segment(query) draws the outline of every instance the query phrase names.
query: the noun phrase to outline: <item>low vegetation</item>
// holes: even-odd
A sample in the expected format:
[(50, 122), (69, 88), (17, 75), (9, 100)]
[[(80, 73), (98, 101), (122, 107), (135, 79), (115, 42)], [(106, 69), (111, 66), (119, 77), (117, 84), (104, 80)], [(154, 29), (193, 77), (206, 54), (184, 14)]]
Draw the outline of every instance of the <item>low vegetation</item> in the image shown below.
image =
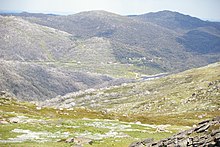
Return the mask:
[[(0, 100), (0, 146), (70, 146), (80, 144), (84, 146), (105, 146), (109, 147), (113, 146), (120, 147), (127, 146), (133, 142), (147, 138), (154, 138), (154, 140), (159, 140), (170, 136), (182, 130), (188, 129), (198, 122), (220, 115), (219, 104), (219, 62), (208, 66), (197, 69), (193, 69), (179, 74), (175, 74), (165, 77), (153, 80), (142, 81), (137, 83), (125, 84), (108, 88), (94, 89), (90, 89), (83, 92), (72, 93), (49, 100), (44, 103), (30, 102), (19, 101), (11, 96), (6, 92), (2, 92)], [(77, 142), (69, 141), (72, 138), (82, 141)]]
[[(219, 61), (220, 54), (219, 45), (220, 37), (218, 23), (205, 21), (175, 12), (165, 11), (137, 16), (123, 16), (103, 11), (89, 11), (66, 16), (24, 13), (16, 14), (0, 14), (0, 128), (0, 146), (31, 146), (42, 147), (67, 146), (123, 147), (146, 138), (152, 138), (156, 141), (169, 137), (182, 130), (190, 129), (195, 124), (201, 121), (212, 118), (220, 115), (220, 62), (196, 69), (191, 69)], [(199, 131), (211, 133), (217, 129), (219, 134), (219, 120), (217, 125), (210, 124), (198, 127)], [(190, 70), (177, 74), (173, 73), (190, 69)], [(198, 135), (196, 131), (191, 136)], [(175, 135), (171, 139), (175, 141)]]
[[(198, 112), (204, 112), (211, 113), (220, 111), (220, 107), (219, 103), (220, 99), (219, 90), (220, 78), (219, 76), (220, 64), (216, 63), (203, 68), (194, 69), (177, 74), (170, 75), (165, 77), (153, 80), (142, 81), (137, 83), (123, 84), (120, 86), (116, 86), (94, 90), (87, 90), (84, 92), (71, 93), (66, 95), (62, 97), (58, 97), (47, 101), (42, 105), (48, 106), (52, 106), (56, 108), (67, 108), (72, 106), (69, 104), (74, 104), (74, 107), (84, 107), (96, 110), (101, 110), (107, 113), (111, 112), (123, 115), (133, 115), (137, 116), (137, 114), (145, 115), (150, 114), (158, 114), (162, 113), (179, 115), (179, 113)], [(187, 108), (185, 107), (187, 104)]]
[[(70, 146), (75, 143), (66, 143), (65, 140), (72, 137), (79, 137), (88, 138), (93, 141), (93, 146), (128, 146), (132, 142), (137, 140), (146, 138), (150, 136), (158, 140), (162, 138), (170, 136), (178, 131), (183, 129), (188, 128), (188, 126), (182, 125), (168, 125), (144, 124), (130, 120), (120, 116), (116, 116), (116, 114), (103, 114), (102, 112), (94, 111), (87, 109), (73, 109), (69, 110), (65, 109), (39, 108), (34, 104), (29, 103), (25, 102), (20, 102), (14, 99), (2, 97), (0, 99), (0, 131), (1, 129), (0, 138), (0, 146), (5, 146)], [(165, 129), (161, 131), (158, 131), (158, 127), (159, 128)]]

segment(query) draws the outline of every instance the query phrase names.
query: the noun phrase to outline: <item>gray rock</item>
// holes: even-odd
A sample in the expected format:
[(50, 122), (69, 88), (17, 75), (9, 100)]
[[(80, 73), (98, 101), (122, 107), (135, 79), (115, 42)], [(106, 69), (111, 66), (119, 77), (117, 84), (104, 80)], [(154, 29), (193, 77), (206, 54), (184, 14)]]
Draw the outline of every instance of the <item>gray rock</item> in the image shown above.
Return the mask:
[(199, 133), (206, 131), (210, 126), (210, 124), (206, 124), (208, 125), (204, 125), (197, 130), (196, 132)]
[(218, 117), (213, 118), (213, 122), (214, 121), (220, 122), (220, 116), (216, 116)]
[(88, 144), (92, 145), (93, 143), (93, 141), (91, 139), (82, 137), (77, 137), (79, 138), (74, 138), (74, 143), (76, 143), (78, 145)]
[(189, 130), (186, 132), (186, 135), (189, 135), (193, 133), (195, 129), (196, 128), (193, 128)]
[(214, 139), (213, 137), (209, 136), (206, 140), (207, 143), (211, 143)]
[(178, 145), (182, 147), (187, 146), (188, 142), (187, 140), (183, 140), (179, 142), (178, 141)]
[(140, 147), (144, 145), (140, 142), (134, 142), (130, 144), (129, 147)]
[(209, 143), (206, 145), (209, 147), (216, 147), (215, 144), (217, 144), (213, 141)]
[(220, 140), (220, 133), (216, 133), (218, 134), (215, 134), (214, 138), (217, 140)]
[(65, 142), (68, 143), (73, 143), (74, 142), (74, 138), (68, 138), (68, 140), (67, 138)]
[(155, 140), (153, 138), (150, 138), (143, 140), (141, 143), (145, 145), (146, 145), (153, 142)]
[(216, 130), (213, 130), (211, 134), (211, 136), (213, 136), (218, 133), (220, 133), (220, 129)]

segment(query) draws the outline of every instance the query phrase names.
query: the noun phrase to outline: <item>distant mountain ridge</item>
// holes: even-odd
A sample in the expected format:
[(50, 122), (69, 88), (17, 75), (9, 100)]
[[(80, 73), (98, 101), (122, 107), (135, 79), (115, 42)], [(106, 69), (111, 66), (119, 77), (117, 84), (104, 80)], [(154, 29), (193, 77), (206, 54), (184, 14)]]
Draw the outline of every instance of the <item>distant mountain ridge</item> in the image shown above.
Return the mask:
[[(98, 74), (107, 76), (113, 78), (139, 78), (143, 75), (148, 74), (155, 74), (163, 72), (173, 73), (196, 67), (202, 66), (219, 61), (220, 61), (220, 34), (219, 23), (215, 22), (208, 22), (192, 17), (175, 12), (165, 11), (155, 13), (151, 13), (138, 16), (124, 16), (104, 11), (89, 11), (65, 16), (39, 13), (35, 14), (30, 13), (6, 14), (1, 14), (0, 19), (0, 31), (1, 35), (0, 40), (0, 57), (2, 61), (23, 62), (29, 64), (30, 66), (34, 63), (53, 66), (54, 70), (63, 66), (77, 72)], [(89, 87), (87, 86), (75, 89), (79, 90)], [(103, 84), (102, 81), (97, 86)]]
[(173, 30), (182, 34), (181, 36), (177, 38), (177, 41), (181, 44), (183, 44), (187, 51), (191, 52), (202, 53), (215, 53), (220, 51), (219, 44), (219, 39), (220, 22), (214, 22), (204, 21), (195, 17), (193, 17), (176, 12), (169, 11), (165, 10), (166, 11), (162, 11), (154, 13), (149, 13), (135, 16), (131, 16), (129, 17), (133, 18), (146, 22), (151, 22), (166, 28)]
[(204, 21), (198, 18), (189, 16), (190, 15), (185, 15), (178, 12), (174, 12), (166, 10), (162, 11), (156, 12), (153, 12), (140, 15), (133, 15), (129, 17), (133, 18), (138, 19), (142, 21), (155, 23), (161, 26), (171, 29), (178, 29), (189, 30), (194, 29), (200, 27), (210, 26), (217, 27), (219, 30), (220, 28), (220, 22), (216, 22)]
[[(192, 65), (199, 66), (218, 61), (220, 48), (219, 49), (220, 32), (218, 27), (213, 27), (213, 22), (207, 22), (188, 16), (183, 15), (179, 13), (168, 11), (164, 11), (156, 13), (151, 13), (143, 15), (132, 17), (121, 16), (116, 14), (104, 11), (90, 11), (86, 12), (83, 12), (72, 15), (62, 16), (42, 14), (21, 13), (16, 15), (33, 23), (35, 23), (67, 32), (76, 38), (85, 39), (93, 37), (103, 37), (110, 40), (110, 42), (114, 47), (114, 53), (119, 62), (124, 63), (130, 63), (130, 55), (122, 55), (121, 52), (127, 52), (127, 48), (130, 48), (128, 54), (134, 55), (133, 58), (145, 57), (145, 58), (150, 59), (137, 64), (148, 67), (156, 67), (162, 71), (184, 70), (190, 68), (192, 62)], [(178, 20), (174, 19), (172, 24), (170, 19), (162, 19), (162, 21), (170, 25), (174, 24), (174, 25), (171, 29), (159, 21), (158, 23), (149, 19), (146, 20), (138, 19), (146, 16), (161, 20), (161, 18), (171, 17), (179, 18)], [(191, 27), (187, 31), (180, 25), (175, 25), (181, 22)], [(185, 31), (174, 31), (173, 27), (175, 27)], [(206, 55), (202, 55), (199, 53), (207, 53)], [(186, 64), (181, 64), (184, 62), (189, 62)], [(205, 25), (206, 23), (206, 27), (200, 27)], [(197, 30), (192, 30), (193, 27)], [(206, 47), (211, 46), (211, 49)], [(162, 60), (157, 60), (162, 58)]]

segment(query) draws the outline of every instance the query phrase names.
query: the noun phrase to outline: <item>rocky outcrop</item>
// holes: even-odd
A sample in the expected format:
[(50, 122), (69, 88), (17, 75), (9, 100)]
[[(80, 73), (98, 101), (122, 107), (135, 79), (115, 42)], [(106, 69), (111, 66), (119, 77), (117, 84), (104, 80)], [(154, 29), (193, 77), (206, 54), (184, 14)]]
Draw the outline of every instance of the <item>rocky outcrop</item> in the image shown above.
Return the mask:
[(153, 139), (146, 139), (142, 141), (133, 143), (128, 147), (140, 147), (144, 146), (153, 147), (183, 147), (187, 146), (192, 147), (203, 146), (216, 147), (220, 146), (220, 116), (217, 117), (211, 120), (206, 120), (201, 122), (197, 124), (197, 126), (185, 131), (181, 132), (170, 137), (165, 139), (159, 140), (161, 141), (154, 142)]
[(69, 138), (65, 140), (66, 139), (62, 140), (64, 139), (58, 140), (58, 142), (63, 142), (63, 141), (67, 143), (74, 143), (75, 144), (74, 147), (79, 146), (81, 147), (82, 146), (85, 144), (87, 144), (92, 145), (93, 143), (93, 141), (91, 139), (87, 138), (79, 137), (75, 137), (77, 138)]

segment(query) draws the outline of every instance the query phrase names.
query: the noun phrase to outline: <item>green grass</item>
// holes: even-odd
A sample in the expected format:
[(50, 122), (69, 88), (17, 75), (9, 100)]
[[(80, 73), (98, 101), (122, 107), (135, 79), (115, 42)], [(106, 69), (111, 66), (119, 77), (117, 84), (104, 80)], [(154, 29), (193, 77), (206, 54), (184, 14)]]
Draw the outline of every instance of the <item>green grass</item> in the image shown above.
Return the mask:
[[(4, 140), (10, 138), (15, 138), (22, 133), (18, 133), (10, 132), (15, 129), (29, 130), (33, 132), (45, 132), (52, 133), (61, 132), (59, 133), (69, 132), (69, 137), (73, 137), (78, 134), (91, 133), (92, 137), (96, 134), (105, 134), (112, 130), (107, 127), (117, 127), (113, 130), (129, 135), (124, 138), (113, 138), (109, 137), (98, 140), (94, 140), (93, 146), (97, 147), (106, 146), (124, 147), (129, 145), (134, 141), (140, 140), (146, 138), (154, 138), (155, 140), (159, 140), (168, 137), (177, 132), (181, 130), (187, 129), (186, 125), (191, 126), (199, 121), (215, 116), (219, 114), (219, 112), (204, 112), (190, 113), (163, 115), (154, 114), (132, 115), (125, 116), (117, 114), (104, 114), (98, 111), (93, 111), (86, 109), (75, 109), (71, 111), (65, 110), (56, 110), (52, 108), (45, 108), (41, 110), (36, 110), (36, 105), (25, 102), (19, 102), (15, 100), (6, 100), (2, 98), (0, 100), (1, 104), (0, 108), (1, 114), (1, 118), (5, 118), (7, 120), (11, 117), (23, 115), (28, 117), (28, 119), (44, 120), (41, 122), (34, 121), (29, 123), (15, 123), (3, 125), (0, 126), (0, 135), (0, 140)], [(31, 141), (27, 141), (20, 143), (0, 143), (1, 146), (34, 146), (38, 147), (51, 146), (59, 146), (63, 147), (73, 145), (63, 142), (56, 142), (57, 139), (67, 139), (60, 136), (52, 141), (41, 143)], [(171, 125), (164, 128), (170, 132), (156, 132), (156, 128), (140, 124), (130, 123), (128, 122), (136, 122), (139, 121), (146, 124), (158, 125), (165, 124), (169, 124)], [(130, 130), (123, 129), (121, 130), (116, 128), (122, 125), (126, 125)], [(88, 126), (88, 124), (92, 124), (98, 122), (104, 126)], [(205, 118), (199, 119), (198, 116), (205, 113), (206, 114)], [(114, 120), (107, 120), (103, 118), (108, 118)], [(64, 113), (69, 113), (69, 115), (65, 115)], [(92, 145), (83, 145), (88, 147)]]
[[(85, 101), (85, 105), (84, 103), (83, 106), (91, 109), (100, 110), (116, 113), (127, 114), (142, 114), (146, 112), (156, 114), (164, 113), (168, 114), (172, 113), (174, 114), (191, 112), (195, 112), (205, 111), (212, 112), (218, 111), (219, 107), (220, 98), (220, 94), (216, 88), (220, 82), (219, 69), (220, 71), (220, 64), (218, 63), (202, 68), (194, 69), (177, 74), (175, 74), (162, 78), (154, 80), (134, 83), (129, 84), (120, 86), (114, 86), (107, 89), (99, 90), (88, 93), (83, 94), (79, 97), (69, 97), (73, 99), (77, 106), (81, 106), (81, 101)], [(92, 100), (96, 102), (97, 106), (93, 107)], [(90, 101), (86, 101), (86, 96), (90, 96)], [(211, 86), (210, 83), (214, 83)]]
[[(117, 146), (115, 147), (124, 146), (128, 146), (132, 142), (137, 140), (137, 138), (142, 139), (150, 136), (157, 140), (163, 138), (172, 134), (173, 133), (154, 133), (152, 137), (152, 133), (155, 132), (155, 129), (148, 126), (144, 126), (140, 124), (132, 124), (123, 121), (131, 121), (121, 116), (117, 116), (114, 114), (109, 115), (107, 114), (105, 115), (97, 111), (93, 111), (85, 109), (76, 109), (71, 111), (63, 110), (57, 110), (50, 108), (45, 108), (41, 110), (36, 110), (36, 105), (25, 102), (19, 102), (15, 100), (6, 100), (2, 97), (0, 102), (4, 105), (0, 106), (1, 113), (1, 117), (7, 120), (11, 117), (23, 115), (29, 117), (26, 119), (35, 119), (34, 121), (27, 123), (11, 123), (0, 126), (0, 140), (6, 140), (9, 138), (15, 138), (23, 133), (18, 133), (10, 132), (15, 129), (28, 130), (35, 132), (43, 132), (54, 133), (61, 132), (59, 133), (69, 132), (69, 137), (73, 137), (78, 134), (90, 133), (93, 136), (100, 134), (104, 134), (108, 133), (111, 129), (107, 127), (115, 127), (114, 131), (123, 133), (129, 135), (124, 138), (113, 138), (109, 137), (98, 140), (94, 140), (93, 146)], [(60, 136), (57, 137), (48, 142), (42, 143), (34, 142), (30, 140), (20, 143), (0, 143), (1, 146), (34, 146), (38, 147), (51, 146), (70, 146), (73, 144), (68, 144), (64, 142), (56, 142), (57, 139), (67, 139)], [(103, 118), (115, 119), (119, 117), (122, 121), (112, 120), (107, 120)], [(102, 126), (89, 126), (92, 124), (96, 123), (99, 122)], [(126, 130), (119, 128), (125, 125), (130, 131), (124, 131)], [(135, 130), (146, 130), (147, 132), (143, 133)], [(69, 113), (68, 117), (62, 113)], [(86, 117), (88, 119), (82, 119)], [(84, 146), (90, 146), (89, 144)], [(178, 130), (178, 126), (176, 130)], [(131, 131), (133, 129), (135, 131)], [(183, 127), (179, 126), (181, 128)]]
[(24, 142), (20, 143), (0, 143), (0, 146), (3, 147), (57, 147), (55, 146), (64, 147), (69, 147), (73, 144), (69, 144), (62, 142), (47, 142), (43, 143), (35, 142)]
[(0, 125), (1, 134), (0, 138), (4, 140), (4, 139), (13, 138), (20, 134), (21, 133), (10, 133), (10, 131), (11, 131), (17, 127), (18, 126), (12, 125)]
[[(215, 87), (219, 84), (219, 65), (203, 68), (190, 70), (177, 75), (173, 75), (163, 78), (151, 81), (128, 84), (123, 86), (118, 86), (101, 90), (102, 94), (99, 95), (100, 91), (95, 91), (85, 94), (83, 94), (75, 99), (75, 101), (83, 99), (85, 96), (89, 95), (91, 99), (98, 100), (100, 106), (93, 108), (89, 108), (90, 101), (85, 102), (87, 108), (81, 108), (77, 107), (72, 110), (47, 108), (43, 108), (40, 110), (36, 110), (36, 105), (26, 102), (21, 102), (11, 99), (0, 98), (0, 119), (5, 119), (7, 122), (11, 117), (20, 116), (24, 116), (29, 117), (26, 119), (35, 119), (34, 121), (26, 123), (11, 123), (3, 125), (0, 125), (0, 140), (6, 140), (9, 138), (14, 138), (23, 134), (10, 132), (15, 129), (29, 130), (33, 132), (41, 132), (45, 131), (52, 134), (60, 133), (57, 138), (50, 138), (48, 135), (49, 142), (41, 143), (28, 140), (21, 143), (0, 143), (1, 146), (70, 146), (73, 144), (68, 144), (64, 142), (56, 142), (57, 139), (61, 139), (65, 140), (67, 137), (62, 136), (63, 133), (68, 132), (70, 137), (85, 135), (98, 138), (100, 134), (104, 136), (111, 131), (121, 133), (128, 136), (121, 138), (104, 137), (101, 139), (94, 139), (94, 142), (92, 146), (99, 147), (104, 146), (109, 147), (113, 146), (118, 147), (122, 147), (127, 146), (134, 141), (140, 140), (146, 138), (154, 138), (156, 141), (170, 136), (182, 130), (184, 130), (201, 121), (212, 118), (216, 116), (220, 116), (219, 103), (219, 93)], [(157, 125), (168, 125), (164, 128), (169, 132), (156, 132)], [(104, 112), (107, 107), (111, 111)], [(109, 100), (106, 105), (103, 100)], [(134, 123), (136, 122), (141, 122), (142, 124)], [(189, 101), (182, 104), (185, 100)], [(144, 109), (148, 107), (152, 107), (149, 109)], [(208, 130), (211, 131), (213, 127)], [(214, 126), (218, 128), (220, 126)], [(92, 145), (84, 145), (88, 146)]]
[(154, 140), (159, 140), (165, 138), (166, 138), (172, 135), (173, 133), (162, 132), (148, 133), (144, 133), (139, 131), (133, 132), (134, 131), (130, 132), (126, 132), (126, 134), (127, 134), (134, 138), (137, 136), (139, 137), (137, 138), (143, 139), (150, 138), (154, 138)]
[(154, 74), (162, 72), (149, 67), (138, 66), (131, 64), (123, 64), (118, 62), (109, 64), (106, 62), (101, 64), (100, 60), (99, 62), (92, 63), (94, 62), (85, 62), (81, 61), (78, 64), (79, 60), (73, 59), (66, 60), (68, 59), (66, 59), (54, 60), (53, 57), (49, 51), (45, 50), (46, 54), (47, 52), (47, 57), (49, 61), (33, 61), (35, 62), (29, 61), (35, 64), (45, 65), (48, 66), (48, 65), (52, 66), (65, 68), (70, 69), (72, 69), (76, 71), (81, 71), (93, 73), (102, 74), (117, 78), (127, 78), (129, 79), (134, 78), (132, 79), (136, 78), (136, 75), (150, 74)]

